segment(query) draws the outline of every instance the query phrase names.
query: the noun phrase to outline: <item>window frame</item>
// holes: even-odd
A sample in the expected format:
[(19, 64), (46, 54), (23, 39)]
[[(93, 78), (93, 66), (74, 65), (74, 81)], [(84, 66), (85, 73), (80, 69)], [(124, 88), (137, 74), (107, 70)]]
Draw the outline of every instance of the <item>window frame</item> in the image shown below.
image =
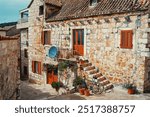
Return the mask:
[(41, 66), (41, 62), (37, 61), (32, 61), (32, 72), (38, 74), (40, 74), (41, 76), (42, 71)]
[(125, 49), (132, 49), (133, 47), (133, 30), (121, 30), (120, 35), (120, 48)]
[(90, 0), (90, 6), (95, 6), (98, 2), (98, 0), (94, 1), (95, 0)]
[[(50, 45), (51, 43), (51, 31), (50, 30), (48, 31), (43, 31), (42, 34), (41, 41), (43, 42), (40, 42), (44, 45)], [(47, 35), (47, 36), (46, 37), (46, 35)]]

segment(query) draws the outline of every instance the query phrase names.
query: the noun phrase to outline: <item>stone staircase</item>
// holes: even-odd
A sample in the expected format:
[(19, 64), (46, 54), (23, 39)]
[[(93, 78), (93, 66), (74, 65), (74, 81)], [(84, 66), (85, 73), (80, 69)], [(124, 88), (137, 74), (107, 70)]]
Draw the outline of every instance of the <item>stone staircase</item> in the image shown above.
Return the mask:
[(93, 64), (88, 61), (90, 60), (81, 57), (80, 59), (79, 57), (79, 66), (81, 69), (81, 70), (85, 75), (85, 76), (88, 80), (92, 80), (92, 78), (94, 78), (98, 80), (99, 83), (100, 81), (100, 84), (104, 86), (104, 88), (105, 92), (109, 92), (112, 91), (112, 90), (114, 87), (112, 83), (99, 71), (100, 70), (96, 68)]

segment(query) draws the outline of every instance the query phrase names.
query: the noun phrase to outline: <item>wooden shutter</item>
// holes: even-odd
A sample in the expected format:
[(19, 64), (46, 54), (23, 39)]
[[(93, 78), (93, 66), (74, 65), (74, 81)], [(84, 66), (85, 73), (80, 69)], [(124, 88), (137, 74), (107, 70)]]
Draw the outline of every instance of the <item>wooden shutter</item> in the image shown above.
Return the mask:
[(41, 34), (41, 44), (45, 45), (44, 44), (44, 31), (42, 31)]
[(120, 47), (123, 48), (132, 49), (133, 45), (132, 40), (133, 42), (133, 31), (131, 30), (124, 30), (122, 31), (121, 32), (121, 36)]
[(128, 48), (131, 49), (133, 48), (133, 32), (134, 31), (130, 30), (127, 32), (127, 37), (128, 35), (127, 39), (128, 37)]
[(41, 62), (38, 62), (38, 74), (41, 74)]
[(48, 33), (48, 43), (50, 46), (51, 42), (51, 31), (46, 32)]
[(33, 60), (32, 62), (32, 72), (35, 73), (35, 68), (34, 65), (35, 67), (35, 62)]

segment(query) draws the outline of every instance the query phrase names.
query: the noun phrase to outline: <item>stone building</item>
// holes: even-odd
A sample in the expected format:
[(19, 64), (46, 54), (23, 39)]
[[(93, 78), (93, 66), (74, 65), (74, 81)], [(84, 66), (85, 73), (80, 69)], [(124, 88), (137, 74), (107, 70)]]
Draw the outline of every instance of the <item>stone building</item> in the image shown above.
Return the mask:
[(10, 22), (8, 23), (1, 23), (0, 26), (0, 35), (3, 36), (14, 36), (19, 34), (19, 30), (16, 29), (16, 26), (17, 22)]
[[(28, 70), (29, 79), (33, 79), (41, 83), (48, 83), (48, 76), (47, 69), (43, 68), (45, 64), (57, 64), (57, 60), (49, 58), (48, 55), (49, 48), (54, 45), (60, 50), (59, 57), (66, 58), (70, 53), (76, 55), (81, 56), (92, 64), (93, 67), (100, 71), (101, 74), (114, 84), (120, 85), (129, 82), (134, 82), (140, 91), (145, 92), (150, 92), (150, 67), (149, 69), (150, 61), (150, 40), (150, 10), (149, 12), (150, 0), (32, 0), (30, 4), (27, 9), (23, 10), (21, 13), (22, 18), (27, 16), (27, 22), (24, 22), (24, 20), (18, 24), (18, 28), (21, 29), (21, 43), (28, 42), (22, 46), (22, 50), (27, 49), (28, 53)], [(29, 14), (24, 16), (23, 14)]]
[(20, 95), (20, 71), (18, 61), (20, 50), (19, 52), (20, 48), (19, 43), (18, 44), (19, 39), (17, 38), (8, 37), (4, 37), (0, 36), (0, 68), (0, 100), (10, 100), (19, 99)]

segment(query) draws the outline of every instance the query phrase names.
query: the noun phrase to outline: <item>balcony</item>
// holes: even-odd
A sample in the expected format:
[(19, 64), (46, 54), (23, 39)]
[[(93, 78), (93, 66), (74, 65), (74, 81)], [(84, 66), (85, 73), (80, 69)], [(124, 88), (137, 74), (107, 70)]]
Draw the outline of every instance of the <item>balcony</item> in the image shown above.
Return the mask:
[(20, 20), (19, 20), (17, 25), (17, 29), (28, 28), (28, 21), (29, 13), (28, 9), (23, 9), (25, 10), (20, 11)]

